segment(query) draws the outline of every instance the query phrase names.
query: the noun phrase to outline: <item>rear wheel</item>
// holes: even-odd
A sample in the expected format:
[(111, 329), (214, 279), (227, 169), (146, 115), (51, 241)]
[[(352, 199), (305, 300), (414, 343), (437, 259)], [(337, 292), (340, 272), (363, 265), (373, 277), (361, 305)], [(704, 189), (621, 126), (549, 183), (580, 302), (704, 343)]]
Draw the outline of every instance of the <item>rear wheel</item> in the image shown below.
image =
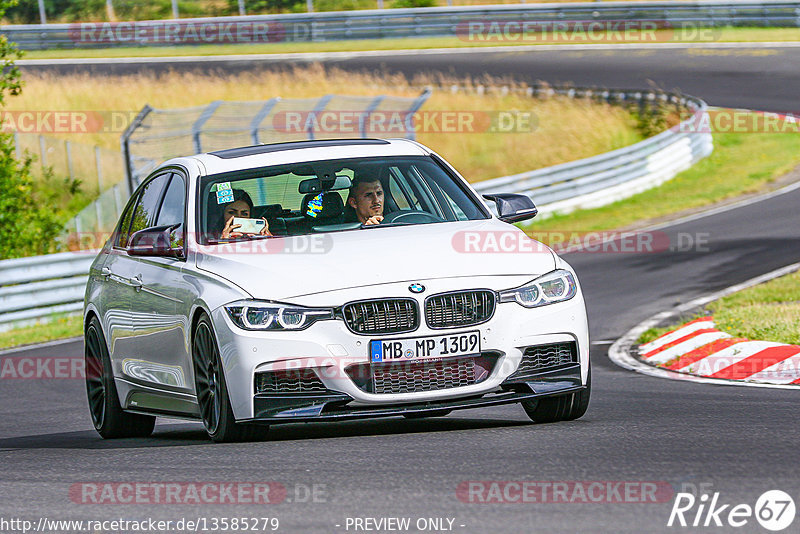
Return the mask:
[(268, 427), (249, 424), (236, 423), (230, 403), (218, 348), (211, 323), (207, 316), (203, 316), (198, 322), (195, 330), (192, 349), (196, 391), (202, 419), (210, 438), (216, 442), (232, 442), (249, 441), (262, 437), (266, 434)]
[(539, 423), (546, 423), (578, 419), (584, 415), (588, 407), (591, 390), (591, 367), (587, 376), (586, 388), (578, 392), (565, 395), (544, 398), (525, 401), (521, 403), (527, 414), (532, 421)]
[(90, 321), (85, 332), (85, 375), (88, 403), (93, 424), (98, 433), (105, 439), (133, 437), (146, 437), (150, 435), (154, 428), (156, 418), (152, 416), (128, 413), (121, 408), (115, 384), (109, 355), (99, 320), (94, 316)]

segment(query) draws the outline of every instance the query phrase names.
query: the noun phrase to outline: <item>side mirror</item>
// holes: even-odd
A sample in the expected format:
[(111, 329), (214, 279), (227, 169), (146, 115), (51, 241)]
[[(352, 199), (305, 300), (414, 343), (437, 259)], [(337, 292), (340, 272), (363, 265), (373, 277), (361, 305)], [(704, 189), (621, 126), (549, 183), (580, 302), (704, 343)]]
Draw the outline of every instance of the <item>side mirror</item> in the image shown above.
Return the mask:
[(148, 228), (138, 231), (131, 235), (127, 251), (130, 256), (144, 256), (182, 258), (184, 257), (183, 248), (183, 235), (175, 231), (183, 225), (168, 225)]
[(537, 215), (538, 211), (533, 202), (528, 196), (519, 194), (513, 194), (500, 193), (483, 195), (485, 199), (496, 202), (498, 217), (502, 221), (510, 223), (532, 219)]

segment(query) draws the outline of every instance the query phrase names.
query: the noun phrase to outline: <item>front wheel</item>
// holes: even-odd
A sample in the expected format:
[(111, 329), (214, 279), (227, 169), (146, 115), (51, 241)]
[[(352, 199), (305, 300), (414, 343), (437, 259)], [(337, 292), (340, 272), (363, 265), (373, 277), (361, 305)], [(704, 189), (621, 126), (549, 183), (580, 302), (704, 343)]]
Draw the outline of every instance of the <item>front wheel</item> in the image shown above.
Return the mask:
[(99, 320), (94, 316), (85, 330), (85, 376), (87, 395), (90, 413), (93, 424), (98, 433), (105, 439), (136, 437), (147, 437), (153, 432), (156, 417), (125, 412), (120, 405), (114, 379), (109, 355)]
[(591, 368), (589, 368), (586, 385), (585, 389), (575, 393), (526, 401), (522, 401), (522, 405), (530, 419), (537, 423), (547, 423), (561, 421), (574, 420), (583, 416), (588, 408), (591, 390)]
[(267, 427), (250, 424), (236, 423), (230, 402), (217, 344), (211, 323), (207, 316), (203, 316), (198, 322), (195, 330), (192, 349), (196, 391), (202, 419), (209, 437), (216, 442), (232, 442), (251, 441), (265, 434)]

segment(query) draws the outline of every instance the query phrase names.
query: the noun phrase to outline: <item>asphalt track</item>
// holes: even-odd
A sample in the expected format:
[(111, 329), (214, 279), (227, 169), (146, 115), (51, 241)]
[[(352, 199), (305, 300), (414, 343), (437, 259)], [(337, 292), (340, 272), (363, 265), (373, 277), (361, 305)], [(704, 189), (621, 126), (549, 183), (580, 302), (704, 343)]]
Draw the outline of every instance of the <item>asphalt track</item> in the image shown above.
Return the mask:
[[(589, 411), (582, 419), (569, 423), (531, 425), (518, 405), (474, 410), (426, 421), (391, 419), (330, 425), (313, 424), (273, 427), (270, 442), (213, 446), (198, 424), (163, 420), (151, 439), (103, 442), (90, 427), (82, 380), (3, 380), (0, 390), (1, 517), (60, 519), (222, 517), (279, 517), (282, 532), (346, 532), (347, 517), (397, 517), (454, 519), (452, 531), (469, 533), (686, 531), (690, 529), (667, 528), (673, 497), (656, 503), (524, 503), (480, 504), (461, 501), (455, 490), (462, 481), (663, 481), (675, 489), (703, 486), (723, 503), (752, 505), (763, 491), (781, 488), (800, 503), (796, 408), (798, 392), (684, 383), (644, 376), (617, 368), (606, 359), (607, 344), (641, 320), (661, 310), (800, 260), (800, 189), (756, 203), (662, 228), (672, 246), (652, 253), (577, 252), (566, 256), (580, 276), (590, 314), (594, 387)], [(786, 111), (796, 109), (800, 59), (796, 50), (756, 49), (723, 54), (695, 50), (507, 53), (352, 59), (334, 62), (342, 68), (414, 72), (438, 70), (464, 74), (510, 74), (522, 79), (645, 88), (651, 80), (664, 89), (678, 88), (718, 105)], [(288, 501), (272, 505), (76, 505), (68, 495), (72, 483), (100, 481), (278, 481), (289, 489)], [(83, 344), (76, 342), (4, 356), (80, 356)], [(763, 532), (752, 517), (744, 528), (700, 528), (696, 530)], [(317, 484), (317, 503), (304, 500), (305, 488)], [(246, 68), (274, 68), (272, 62)], [(797, 521), (785, 532), (798, 532)], [(691, 239), (695, 246), (677, 249)], [(232, 72), (246, 67), (232, 63)]]

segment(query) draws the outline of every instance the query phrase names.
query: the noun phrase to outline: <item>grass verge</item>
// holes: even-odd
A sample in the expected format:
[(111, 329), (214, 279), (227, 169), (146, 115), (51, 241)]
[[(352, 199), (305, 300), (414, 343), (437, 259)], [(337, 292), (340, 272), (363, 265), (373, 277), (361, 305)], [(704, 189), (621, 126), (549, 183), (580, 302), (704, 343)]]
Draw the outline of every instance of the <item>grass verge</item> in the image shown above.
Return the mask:
[[(559, 97), (539, 99), (528, 97), (509, 80), (491, 78), (472, 80), (445, 77), (421, 76), (409, 81), (402, 75), (378, 73), (349, 73), (316, 65), (273, 72), (245, 73), (236, 76), (171, 72), (161, 75), (138, 75), (115, 77), (80, 75), (71, 76), (26, 74), (23, 94), (8, 101), (6, 111), (29, 110), (99, 111), (102, 116), (120, 120), (102, 124), (100, 130), (58, 135), (66, 139), (119, 150), (119, 135), (136, 113), (146, 104), (163, 109), (206, 105), (215, 100), (262, 101), (277, 96), (288, 98), (319, 98), (326, 94), (375, 96), (383, 94), (405, 97), (417, 97), (425, 85), (448, 87), (454, 83), (467, 88), (456, 93), (436, 89), (422, 108), (420, 120), (416, 121), (419, 141), (443, 154), (472, 182), (507, 175), (587, 157), (632, 144), (644, 138), (636, 120), (628, 110), (603, 103)], [(496, 90), (477, 97), (475, 87), (479, 86), (505, 85), (513, 89), (506, 94)], [(304, 138), (305, 132), (279, 132), (276, 141)], [(498, 133), (501, 116), (513, 118), (506, 130)], [(345, 126), (338, 131), (336, 121), (330, 135), (349, 136)], [(467, 121), (446, 122), (445, 112)], [(181, 91), (165, 91), (163, 87), (180, 87)], [(104, 183), (115, 183), (113, 178), (104, 176)], [(311, 103), (306, 103), (296, 111), (304, 111)], [(374, 135), (386, 137), (391, 131)]]
[(771, 341), (790, 344), (800, 344), (800, 271), (727, 296), (708, 305), (707, 309), (713, 314), (718, 328), (734, 336), (755, 340)]
[(31, 326), (23, 327), (10, 330), (4, 332), (0, 332), (0, 349), (29, 344), (38, 343), (59, 339), (63, 339), (82, 335), (82, 316), (61, 316), (55, 318), (51, 321)]
[(790, 171), (800, 163), (800, 135), (776, 133), (713, 133), (715, 149), (711, 155), (662, 185), (631, 197), (600, 208), (580, 210), (567, 214), (556, 214), (534, 222), (525, 229), (540, 238), (563, 233), (581, 233), (602, 231), (630, 227), (643, 221), (655, 219), (706, 206), (747, 193), (755, 192)]
[(728, 28), (699, 29), (695, 31), (682, 33), (670, 30), (660, 30), (639, 38), (635, 32), (626, 40), (622, 40), (613, 32), (593, 34), (592, 39), (574, 32), (555, 39), (547, 34), (532, 33), (509, 38), (497, 38), (487, 35), (485, 39), (450, 36), (440, 37), (350, 40), (342, 41), (304, 41), (267, 43), (209, 44), (190, 46), (167, 46), (123, 47), (103, 49), (57, 50), (26, 51), (24, 59), (114, 58), (119, 57), (211, 56), (218, 55), (301, 53), (312, 53), (414, 49), (489, 47), (525, 45), (628, 43), (632, 44), (666, 42), (704, 42), (708, 43), (723, 42), (783, 42), (800, 41), (800, 28)]
[[(793, 273), (735, 293), (722, 298), (707, 305), (704, 312), (693, 318), (708, 314), (712, 314), (717, 328), (737, 338), (800, 345), (800, 271)], [(647, 343), (684, 324), (686, 319), (679, 324), (649, 329), (638, 338), (638, 344)]]

